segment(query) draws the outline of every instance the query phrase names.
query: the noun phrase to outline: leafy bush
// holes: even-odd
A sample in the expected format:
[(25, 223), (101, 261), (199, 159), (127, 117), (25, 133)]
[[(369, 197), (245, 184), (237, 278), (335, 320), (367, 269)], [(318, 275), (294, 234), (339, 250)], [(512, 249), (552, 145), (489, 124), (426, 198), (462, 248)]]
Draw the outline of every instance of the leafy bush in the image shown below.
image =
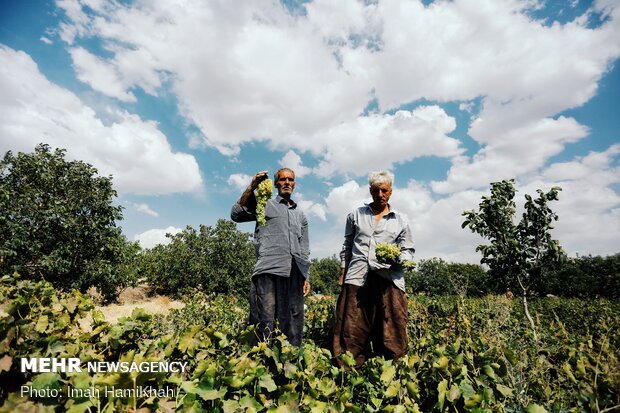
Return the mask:
[(196, 287), (208, 293), (225, 293), (246, 296), (249, 292), (250, 278), (255, 261), (255, 252), (248, 233), (240, 232), (233, 221), (219, 219), (215, 227), (201, 225), (198, 231), (190, 226), (181, 232), (171, 236), (171, 242), (167, 245), (159, 245), (143, 253), (142, 269), (154, 291), (161, 294), (178, 296)]
[(328, 295), (337, 295), (340, 291), (340, 286), (338, 283), (338, 279), (340, 272), (340, 259), (333, 256), (332, 257), (317, 259), (316, 258), (312, 259), (309, 273), (311, 286), (313, 292)]
[(482, 296), (489, 293), (489, 282), (487, 273), (482, 266), (473, 264), (448, 263), (441, 259), (435, 258), (420, 261), (416, 270), (406, 273), (406, 284), (409, 292), (418, 293), (423, 293), (431, 295), (456, 295), (473, 297)]
[(584, 256), (568, 259), (556, 265), (544, 267), (544, 276), (541, 281), (540, 289), (543, 294), (550, 294), (567, 297), (597, 297), (620, 298), (620, 253), (606, 257), (596, 256)]
[(112, 187), (112, 178), (98, 176), (95, 167), (80, 161), (66, 161), (64, 150), (56, 149), (53, 153), (48, 145), (39, 144), (33, 153), (19, 153), (15, 155), (9, 150), (0, 162), (0, 273), (5, 274), (17, 271), (25, 278), (39, 280), (44, 278), (58, 288), (70, 289), (75, 288), (85, 291), (92, 285), (100, 286), (105, 297), (110, 300), (116, 293), (116, 288), (131, 283), (126, 274), (115, 267), (130, 255), (126, 250), (132, 248), (116, 226), (116, 221), (122, 219), (121, 207), (112, 205), (116, 193)]

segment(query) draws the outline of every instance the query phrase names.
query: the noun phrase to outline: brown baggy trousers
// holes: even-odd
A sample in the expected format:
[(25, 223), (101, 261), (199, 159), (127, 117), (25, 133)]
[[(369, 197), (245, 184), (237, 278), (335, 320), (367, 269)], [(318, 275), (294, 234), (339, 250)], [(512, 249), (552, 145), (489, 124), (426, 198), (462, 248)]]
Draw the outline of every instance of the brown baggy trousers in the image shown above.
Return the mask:
[[(336, 320), (333, 341), (333, 353), (339, 365), (343, 365), (337, 356), (347, 351), (351, 352), (356, 362), (356, 367), (360, 367), (369, 355), (382, 356), (388, 359), (398, 359), (407, 353), (408, 342), (406, 329), (408, 317), (407, 302), (406, 294), (395, 286), (392, 281), (371, 272), (368, 276), (365, 285), (359, 286), (344, 284), (338, 299), (336, 310)], [(374, 354), (370, 354), (371, 347)]]

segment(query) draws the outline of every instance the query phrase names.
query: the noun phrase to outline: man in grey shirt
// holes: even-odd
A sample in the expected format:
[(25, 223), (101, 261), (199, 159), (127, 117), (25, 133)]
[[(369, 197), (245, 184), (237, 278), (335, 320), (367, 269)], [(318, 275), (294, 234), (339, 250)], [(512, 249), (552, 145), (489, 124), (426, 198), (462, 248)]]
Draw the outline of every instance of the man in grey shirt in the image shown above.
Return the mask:
[[(302, 338), (304, 317), (304, 297), (310, 292), (310, 285), (308, 281), (310, 263), (309, 252), (308, 222), (305, 215), (291, 198), (295, 185), (295, 174), (291, 169), (283, 168), (274, 173), (274, 184), (279, 194), (273, 199), (268, 200), (265, 209), (266, 225), (256, 224), (254, 237), (257, 259), (252, 276), (250, 296), (250, 323), (257, 326), (257, 341), (269, 341), (277, 327), (286, 336), (291, 344), (299, 346)], [(256, 221), (256, 199), (254, 192), (261, 181), (268, 178), (266, 170), (255, 175), (250, 185), (241, 196), (238, 202), (233, 205), (231, 212), (231, 219), (236, 222)]]
[[(368, 347), (372, 342), (375, 355), (380, 355), (392, 359), (396, 359), (406, 354), (408, 342), (406, 328), (408, 318), (407, 299), (405, 292), (404, 273), (402, 264), (412, 260), (414, 251), (412, 232), (405, 216), (391, 208), (388, 202), (392, 193), (393, 175), (385, 170), (369, 174), (370, 193), (374, 202), (356, 209), (348, 215), (345, 228), (344, 241), (341, 254), (341, 272), (339, 282), (342, 286), (336, 309), (336, 321), (333, 340), (333, 351), (337, 361), (342, 362), (337, 356), (350, 350), (358, 368), (366, 359)], [(394, 244), (400, 248), (400, 257), (390, 262), (379, 262), (375, 254), (376, 246), (381, 243)]]

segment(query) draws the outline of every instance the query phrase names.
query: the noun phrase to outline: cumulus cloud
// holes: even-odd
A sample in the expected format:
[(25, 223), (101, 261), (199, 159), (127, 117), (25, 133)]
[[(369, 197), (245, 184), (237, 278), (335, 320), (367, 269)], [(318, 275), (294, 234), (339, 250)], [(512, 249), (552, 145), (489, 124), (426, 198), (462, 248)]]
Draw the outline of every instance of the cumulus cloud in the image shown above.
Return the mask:
[(251, 182), (253, 178), (252, 176), (245, 174), (238, 173), (230, 175), (227, 181), (228, 184), (239, 190), (245, 190)]
[(547, 189), (554, 185), (562, 188), (557, 203), (552, 207), (559, 214), (559, 220), (555, 225), (554, 234), (570, 252), (590, 253), (604, 255), (617, 253), (617, 247), (620, 243), (620, 196), (614, 188), (620, 183), (620, 145), (616, 144), (601, 152), (591, 152), (585, 156), (577, 157), (572, 161), (553, 164), (544, 170), (538, 178), (529, 185), (529, 191), (534, 192), (534, 186), (544, 185)]
[(201, 190), (202, 180), (197, 162), (193, 156), (173, 151), (165, 136), (155, 122), (142, 120), (138, 116), (119, 110), (115, 113), (116, 121), (108, 125), (104, 124), (93, 110), (72, 93), (52, 83), (40, 73), (36, 65), (28, 55), (0, 45), (0, 88), (3, 92), (0, 101), (0, 151), (13, 150), (31, 152), (37, 143), (44, 142), (57, 147), (66, 148), (68, 157), (85, 161), (94, 165), (102, 176), (112, 174), (115, 188), (120, 192), (130, 192), (138, 194), (163, 194)]
[(322, 221), (327, 221), (327, 208), (323, 204), (309, 200), (305, 199), (303, 193), (297, 191), (294, 198), (299, 208), (309, 217), (315, 217)]
[(350, 180), (341, 185), (330, 190), (330, 191), (326, 198), (327, 211), (338, 221), (344, 222), (348, 213), (352, 211), (356, 208), (366, 203), (372, 202), (368, 187), (366, 186), (360, 186), (355, 180)]
[(543, 167), (550, 158), (562, 151), (566, 143), (574, 142), (586, 136), (588, 132), (587, 128), (573, 119), (560, 116), (558, 119), (543, 119), (531, 124), (526, 124), (514, 130), (505, 132), (501, 137), (492, 141), (470, 159), (462, 157), (455, 157), (451, 168), (445, 181), (432, 182), (433, 191), (440, 193), (449, 193), (464, 189), (487, 186), (490, 182), (536, 172), (539, 168)]
[(393, 167), (395, 163), (404, 162), (424, 155), (434, 155), (442, 157), (451, 157), (459, 155), (462, 151), (458, 140), (447, 136), (456, 126), (454, 119), (446, 114), (444, 110), (437, 106), (423, 106), (411, 111), (400, 110), (393, 115), (375, 115), (359, 117), (350, 122), (345, 122), (321, 133), (309, 142), (324, 142), (326, 153), (315, 171), (321, 176), (329, 176), (337, 172), (352, 172), (357, 175), (364, 175), (370, 170)]
[(123, 83), (121, 78), (115, 65), (111, 64), (100, 58), (92, 54), (83, 48), (79, 47), (69, 50), (78, 79), (85, 83), (89, 84), (92, 88), (107, 95), (124, 101), (135, 102), (136, 98), (131, 92), (127, 91), (127, 87)]
[[(489, 179), (475, 172), (493, 167), (506, 174), (521, 173), (518, 167), (531, 158), (527, 151), (534, 139), (541, 141), (542, 147), (557, 152), (567, 143), (586, 136), (570, 120), (553, 118), (560, 112), (583, 104), (596, 93), (597, 83), (620, 52), (618, 9), (608, 2), (598, 1), (594, 6), (613, 17), (601, 27), (592, 30), (582, 18), (565, 24), (543, 25), (526, 14), (533, 2), (512, 0), (481, 2), (473, 0), (431, 3), (391, 1), (371, 2), (319, 0), (304, 4), (305, 16), (291, 15), (282, 4), (265, 0), (240, 4), (196, 2), (185, 8), (166, 2), (131, 5), (108, 3), (81, 7), (79, 2), (59, 1), (70, 23), (63, 27), (61, 37), (69, 44), (82, 37), (99, 36), (112, 56), (104, 60), (86, 55), (73, 59), (81, 77), (96, 89), (120, 99), (131, 99), (131, 89), (138, 86), (152, 94), (167, 76), (178, 99), (182, 114), (201, 129), (203, 142), (230, 156), (237, 156), (242, 143), (257, 140), (266, 141), (274, 148), (310, 152), (321, 161), (315, 172), (322, 175), (338, 172), (362, 174), (360, 163), (372, 161), (379, 167), (410, 160), (424, 152), (455, 159), (456, 164), (444, 183), (434, 187), (443, 193), (474, 186), (474, 182), (460, 182), (461, 172), (474, 174), (468, 179), (479, 184)], [(458, 142), (448, 136), (454, 129), (454, 120), (436, 110), (429, 119), (418, 117), (425, 108), (409, 112), (409, 117), (381, 113), (421, 99), (440, 101), (469, 101), (482, 97), (481, 109), (470, 129), (470, 136), (484, 146), (481, 153), (466, 162), (458, 156)], [(515, 162), (507, 162), (500, 148), (508, 141), (516, 149)], [(359, 116), (370, 100), (378, 102), (380, 114)], [(389, 152), (373, 159), (370, 154), (378, 148)], [(539, 139), (538, 132), (546, 126), (551, 132)], [(201, 48), (195, 49), (196, 38), (201, 39)]]
[(173, 235), (182, 231), (182, 229), (171, 226), (164, 229), (152, 229), (136, 235), (135, 234), (134, 241), (138, 241), (141, 247), (145, 249), (155, 248), (154, 247), (159, 244), (166, 245), (170, 243), (171, 239), (165, 235), (169, 234)]
[[(81, 79), (97, 91), (128, 102), (137, 88), (154, 95), (165, 84), (178, 100), (180, 113), (201, 132), (191, 136), (190, 147), (212, 146), (226, 156), (238, 156), (243, 144), (256, 141), (284, 154), (282, 162), (293, 163), (302, 174), (313, 173), (323, 177), (335, 175), (358, 178), (373, 169), (393, 168), (427, 154), (448, 159), (452, 163), (444, 178), (429, 183), (409, 181), (406, 187), (395, 188), (393, 204), (410, 216), (417, 237), (419, 254), (475, 261), (474, 247), (481, 240), (460, 227), (461, 211), (476, 207), (492, 181), (516, 177), (521, 191), (528, 193), (557, 184), (564, 188), (558, 206), (561, 219), (555, 232), (569, 249), (580, 250), (590, 241), (593, 253), (609, 251), (618, 240), (617, 146), (566, 162), (548, 165), (569, 144), (589, 138), (588, 126), (561, 114), (587, 102), (597, 93), (598, 83), (620, 55), (620, 8), (615, 0), (597, 0), (589, 11), (566, 24), (535, 20), (528, 11), (539, 2), (526, 0), (411, 2), (388, 0), (377, 2), (315, 0), (303, 4), (305, 15), (290, 14), (280, 2), (191, 2), (181, 7), (171, 2), (144, 2), (129, 5), (117, 2), (86, 2), (62, 0), (57, 3), (65, 12), (68, 22), (61, 27), (60, 36), (75, 54), (74, 64)], [(323, 215), (330, 222), (342, 222), (346, 213), (370, 198), (366, 186), (351, 180), (331, 189), (324, 202), (314, 200), (305, 204), (320, 220)], [(117, 124), (132, 138), (134, 129), (146, 134), (144, 140), (159, 140), (158, 148), (165, 147), (165, 139), (154, 125), (125, 113)], [(106, 50), (105, 56), (80, 53), (79, 40), (96, 37)], [(462, 126), (440, 106), (447, 102), (456, 102), (471, 115)], [(460, 125), (479, 146), (474, 154), (466, 153), (455, 132)], [(228, 183), (242, 189), (251, 177), (237, 174), (229, 176)], [(88, 125), (95, 117), (80, 103), (74, 113), (87, 112), (79, 118)], [(593, 28), (588, 21), (593, 12), (603, 13), (603, 24)], [(20, 127), (9, 113), (4, 115), (15, 137)], [(2, 90), (24, 89), (20, 82), (10, 82)], [(302, 156), (317, 166), (308, 171), (301, 161)], [(173, 153), (163, 148), (169, 159), (187, 155)], [(328, 231), (327, 238), (341, 243), (340, 237)], [(366, 111), (371, 101), (376, 110)], [(37, 105), (35, 113), (46, 112)], [(111, 131), (99, 125), (93, 129)]]
[(303, 165), (301, 157), (293, 150), (289, 150), (283, 157), (279, 162), (280, 166), (285, 167), (292, 169), (295, 173), (295, 177), (302, 177), (309, 173), (312, 169)]
[(158, 217), (159, 215), (157, 212), (152, 209), (151, 208), (148, 204), (144, 203), (134, 203), (133, 206), (136, 210), (137, 211), (154, 217)]

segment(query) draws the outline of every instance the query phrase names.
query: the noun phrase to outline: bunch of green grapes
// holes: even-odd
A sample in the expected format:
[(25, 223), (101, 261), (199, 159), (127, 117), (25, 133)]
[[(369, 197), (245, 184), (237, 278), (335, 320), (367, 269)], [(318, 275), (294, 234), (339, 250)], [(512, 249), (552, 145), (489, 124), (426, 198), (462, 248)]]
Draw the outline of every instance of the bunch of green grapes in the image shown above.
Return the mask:
[(405, 269), (412, 270), (416, 265), (415, 261), (408, 260), (399, 263), (399, 260), (401, 250), (399, 246), (395, 244), (379, 243), (376, 248), (375, 253), (378, 261), (382, 263), (392, 262), (401, 264)]
[(273, 191), (273, 184), (272, 180), (268, 178), (260, 182), (255, 192), (256, 202), (257, 200), (256, 215), (258, 224), (262, 226), (266, 225), (265, 212), (265, 207), (268, 200), (272, 197)]
[(385, 262), (390, 261), (394, 262), (398, 261), (399, 256), (401, 251), (399, 246), (395, 244), (379, 243), (376, 248), (375, 253), (377, 258), (379, 262)]

